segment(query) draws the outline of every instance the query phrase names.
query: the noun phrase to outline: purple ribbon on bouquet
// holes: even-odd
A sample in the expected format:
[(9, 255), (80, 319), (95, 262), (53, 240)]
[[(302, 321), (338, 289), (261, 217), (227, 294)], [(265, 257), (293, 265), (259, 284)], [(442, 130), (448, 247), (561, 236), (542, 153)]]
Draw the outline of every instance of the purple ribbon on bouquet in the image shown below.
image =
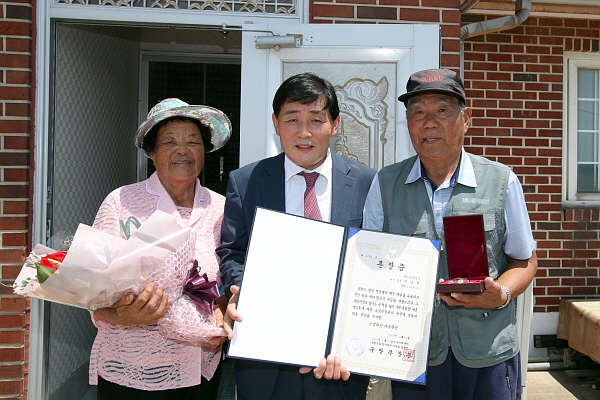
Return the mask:
[(183, 288), (183, 293), (187, 294), (198, 306), (211, 315), (213, 311), (212, 306), (215, 299), (219, 298), (219, 292), (216, 281), (209, 281), (206, 273), (200, 274), (197, 268), (199, 263), (195, 260), (193, 265), (188, 274), (187, 280)]

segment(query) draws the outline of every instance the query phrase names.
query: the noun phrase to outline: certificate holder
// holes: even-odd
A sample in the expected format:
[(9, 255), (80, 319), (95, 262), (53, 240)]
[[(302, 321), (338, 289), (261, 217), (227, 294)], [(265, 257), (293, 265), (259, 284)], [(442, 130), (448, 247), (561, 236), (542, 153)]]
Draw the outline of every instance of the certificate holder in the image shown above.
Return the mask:
[(424, 384), (439, 250), (439, 242), (385, 233), (349, 228), (269, 210), (257, 208), (248, 250), (238, 308), (244, 322), (234, 324), (235, 336), (229, 348), (230, 357), (315, 367), (320, 359), (331, 353), (339, 355), (350, 372)]

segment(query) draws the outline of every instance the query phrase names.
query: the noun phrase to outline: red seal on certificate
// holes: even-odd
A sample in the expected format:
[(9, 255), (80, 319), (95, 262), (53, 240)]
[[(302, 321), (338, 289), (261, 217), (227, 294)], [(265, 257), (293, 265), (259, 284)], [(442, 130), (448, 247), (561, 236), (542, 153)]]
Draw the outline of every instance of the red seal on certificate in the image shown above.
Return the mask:
[(409, 349), (405, 349), (403, 350), (402, 361), (413, 362), (414, 362), (415, 358), (415, 350)]
[(349, 355), (357, 357), (358, 356), (359, 356), (364, 352), (365, 348), (364, 342), (359, 338), (353, 338), (348, 341), (348, 342), (346, 346), (346, 349)]

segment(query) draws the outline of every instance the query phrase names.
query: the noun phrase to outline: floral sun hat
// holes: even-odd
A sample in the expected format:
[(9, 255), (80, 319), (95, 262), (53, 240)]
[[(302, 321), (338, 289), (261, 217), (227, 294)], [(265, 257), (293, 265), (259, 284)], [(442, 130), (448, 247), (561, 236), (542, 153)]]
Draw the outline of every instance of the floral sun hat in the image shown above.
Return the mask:
[(226, 143), (230, 137), (232, 128), (230, 120), (222, 111), (208, 106), (200, 105), (190, 105), (180, 99), (174, 98), (170, 98), (161, 101), (151, 109), (146, 120), (141, 124), (136, 133), (135, 138), (136, 147), (142, 149), (143, 140), (152, 127), (164, 119), (177, 116), (193, 118), (199, 121), (210, 130), (212, 149), (210, 152), (216, 151)]

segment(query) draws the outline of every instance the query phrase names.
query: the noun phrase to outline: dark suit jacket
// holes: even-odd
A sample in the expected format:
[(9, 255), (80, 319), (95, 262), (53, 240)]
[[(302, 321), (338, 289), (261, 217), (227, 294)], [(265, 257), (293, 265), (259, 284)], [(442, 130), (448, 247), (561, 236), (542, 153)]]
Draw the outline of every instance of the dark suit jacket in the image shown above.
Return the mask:
[[(224, 218), (222, 226), (222, 243), (216, 251), (220, 258), (221, 277), (227, 293), (231, 297), (230, 285), (241, 285), (249, 236), (257, 206), (285, 212), (285, 188), (284, 153), (265, 159), (231, 172), (227, 190)], [(359, 163), (332, 153), (331, 223), (358, 228), (362, 227), (362, 217), (365, 199), (376, 171)], [(268, 399), (273, 388), (278, 368), (278, 364), (236, 360), (236, 382), (239, 390), (245, 397), (260, 400)], [(339, 382), (347, 400), (363, 398), (369, 378), (353, 374), (348, 382)]]

